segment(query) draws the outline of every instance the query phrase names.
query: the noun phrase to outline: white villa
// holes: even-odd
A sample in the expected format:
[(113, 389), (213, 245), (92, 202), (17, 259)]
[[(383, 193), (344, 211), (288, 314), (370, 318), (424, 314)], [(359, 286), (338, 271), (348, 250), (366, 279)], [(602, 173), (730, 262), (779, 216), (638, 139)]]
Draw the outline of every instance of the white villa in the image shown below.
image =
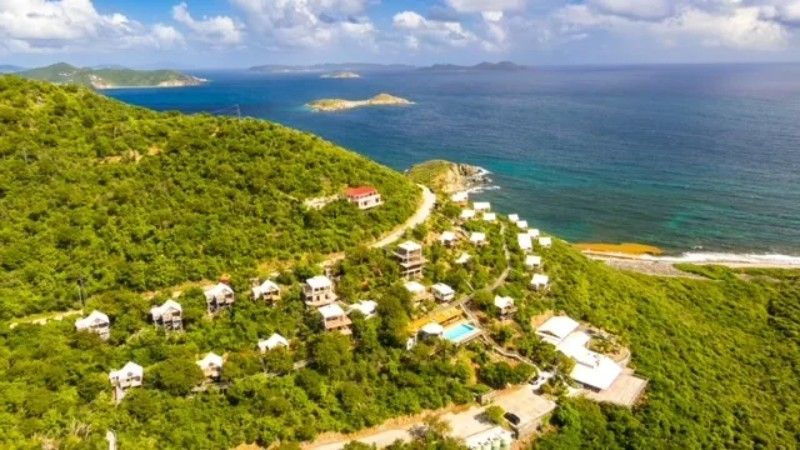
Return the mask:
[(484, 212), (483, 215), (483, 220), (487, 222), (494, 222), (498, 219), (496, 213), (490, 212)]
[(530, 285), (533, 289), (537, 290), (541, 290), (549, 288), (549, 277), (544, 274), (534, 274), (531, 280)]
[(150, 313), (153, 321), (156, 326), (162, 328), (167, 331), (180, 330), (182, 329), (182, 306), (177, 302), (175, 300), (169, 299), (162, 304), (151, 308)]
[(277, 333), (273, 333), (269, 338), (263, 340), (259, 340), (257, 345), (261, 353), (265, 353), (269, 350), (275, 349), (279, 347), (289, 347), (289, 341), (281, 335)]
[(490, 211), (491, 209), (491, 204), (488, 202), (474, 202), (473, 204), (473, 208), (475, 211), (482, 212)]
[(338, 331), (343, 334), (347, 335), (351, 334), (350, 326), (352, 322), (338, 303), (332, 303), (317, 309), (322, 317), (324, 326), (326, 331)]
[(470, 261), (473, 257), (467, 253), (462, 253), (455, 261), (456, 264), (463, 265)]
[(515, 222), (518, 229), (527, 231), (529, 226), (527, 221), (525, 220), (520, 220)]
[(542, 263), (541, 256), (535, 255), (527, 255), (525, 261), (525, 265), (526, 269), (531, 270), (537, 269), (537, 268), (541, 267)]
[(579, 323), (568, 316), (554, 316), (550, 318), (537, 328), (536, 333), (546, 342), (556, 346), (579, 327)]
[(378, 303), (372, 300), (364, 300), (349, 306), (349, 312), (358, 311), (367, 319), (375, 317), (377, 313), (377, 309)]
[(470, 236), (470, 242), (475, 245), (480, 246), (486, 245), (487, 243), (486, 234), (482, 232), (472, 232)]
[(407, 241), (400, 244), (395, 250), (394, 255), (400, 265), (403, 276), (410, 278), (421, 276), (425, 261), (422, 251), (422, 247), (420, 244), (413, 241)]
[(591, 336), (582, 331), (576, 331), (563, 340), (556, 348), (567, 356), (575, 360), (575, 366), (570, 374), (572, 379), (592, 390), (601, 391), (609, 388), (622, 372), (622, 367), (607, 356), (597, 353), (586, 348)]
[(195, 362), (200, 368), (206, 378), (213, 381), (219, 381), (221, 374), (223, 363), (223, 358), (215, 353), (210, 352), (202, 359)]
[(472, 209), (465, 209), (461, 211), (460, 215), (460, 219), (463, 220), (469, 220), (474, 219), (476, 215), (476, 211)]
[(405, 289), (415, 298), (418, 298), (424, 295), (426, 291), (426, 287), (420, 283), (416, 281), (407, 281), (404, 285)]
[(75, 322), (75, 328), (79, 331), (86, 331), (98, 334), (103, 340), (107, 340), (110, 335), (110, 321), (107, 315), (97, 310), (93, 310), (87, 317), (78, 319)]
[(253, 299), (257, 300), (261, 299), (269, 301), (273, 301), (277, 300), (280, 296), (280, 289), (278, 285), (274, 282), (270, 280), (266, 280), (260, 284), (253, 287), (252, 290)]
[(508, 220), (513, 223), (515, 223), (519, 221), (520, 219), (519, 215), (517, 214), (509, 214), (508, 216)]
[(530, 236), (526, 233), (518, 233), (517, 238), (518, 244), (520, 248), (523, 252), (528, 252), (533, 250), (533, 245)]
[(216, 285), (204, 289), (204, 293), (206, 298), (208, 312), (213, 314), (223, 309), (226, 309), (231, 307), (235, 301), (233, 288), (224, 283), (221, 282)]
[(322, 275), (318, 275), (308, 279), (304, 282), (302, 289), (306, 305), (310, 307), (318, 307), (332, 304), (338, 299), (334, 289), (332, 281), (326, 276)]
[(542, 237), (538, 237), (538, 242), (541, 247), (546, 248), (550, 248), (552, 245), (552, 238), (548, 236), (540, 236)]
[(455, 292), (449, 285), (442, 283), (435, 283), (431, 288), (434, 297), (437, 301), (444, 302), (448, 302), (452, 301), (455, 297)]
[(456, 232), (452, 231), (446, 231), (441, 234), (439, 238), (439, 242), (446, 247), (450, 247), (454, 246), (458, 239)]
[(451, 201), (458, 204), (465, 204), (468, 202), (469, 198), (469, 193), (466, 191), (462, 191), (454, 193), (450, 196)]
[(529, 236), (531, 236), (531, 238), (538, 239), (541, 230), (533, 228), (535, 229), (529, 229), (528, 232)]
[(563, 354), (575, 360), (575, 366), (570, 374), (571, 378), (587, 388), (596, 391), (607, 390), (622, 373), (622, 367), (607, 356), (589, 350), (586, 346), (591, 337), (583, 331), (579, 330), (579, 323), (567, 316), (554, 316), (548, 320), (537, 329), (537, 333), (544, 341), (553, 345)]
[(116, 402), (121, 401), (129, 388), (141, 386), (143, 381), (143, 367), (133, 362), (128, 361), (120, 370), (112, 370), (109, 374), (109, 379), (111, 384), (114, 388), (114, 398)]
[(516, 311), (515, 303), (514, 299), (508, 296), (495, 296), (494, 300), (494, 304), (499, 310), (502, 317), (508, 316), (509, 315)]
[(436, 322), (432, 322), (425, 325), (420, 329), (419, 333), (421, 337), (426, 338), (437, 338), (442, 336), (444, 332), (443, 326)]

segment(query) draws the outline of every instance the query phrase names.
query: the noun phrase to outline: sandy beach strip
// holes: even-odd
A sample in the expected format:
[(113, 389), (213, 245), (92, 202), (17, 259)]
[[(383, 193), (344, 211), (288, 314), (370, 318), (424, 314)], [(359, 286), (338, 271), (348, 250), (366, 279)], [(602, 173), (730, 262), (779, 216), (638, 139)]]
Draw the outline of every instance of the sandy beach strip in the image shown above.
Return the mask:
[(678, 264), (717, 265), (737, 269), (789, 269), (800, 270), (800, 256), (795, 256), (775, 254), (747, 254), (703, 252), (689, 252), (675, 256), (664, 255), (662, 249), (651, 245), (632, 243), (613, 244), (603, 243), (581, 243), (573, 245), (589, 258), (603, 262), (618, 269), (657, 276), (694, 278), (698, 279), (702, 277), (682, 271), (674, 266)]

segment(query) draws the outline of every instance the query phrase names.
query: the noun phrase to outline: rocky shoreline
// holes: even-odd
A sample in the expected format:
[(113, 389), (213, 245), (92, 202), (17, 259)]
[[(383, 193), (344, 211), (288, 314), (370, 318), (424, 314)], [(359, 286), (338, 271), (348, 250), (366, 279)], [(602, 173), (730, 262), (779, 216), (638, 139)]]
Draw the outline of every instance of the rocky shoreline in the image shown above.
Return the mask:
[(492, 179), (488, 176), (492, 173), (482, 167), (442, 160), (432, 160), (414, 166), (408, 170), (408, 175), (417, 182), (429, 186), (438, 191), (447, 194), (466, 191), (471, 192), (477, 192), (491, 188)]

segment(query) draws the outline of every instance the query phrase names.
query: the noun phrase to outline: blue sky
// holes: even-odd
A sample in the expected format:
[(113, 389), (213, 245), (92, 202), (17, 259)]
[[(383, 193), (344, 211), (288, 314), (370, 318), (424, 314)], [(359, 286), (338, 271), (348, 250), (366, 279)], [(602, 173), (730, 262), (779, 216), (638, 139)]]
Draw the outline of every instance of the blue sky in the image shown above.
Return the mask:
[(530, 64), (628, 64), (632, 63), (800, 61), (800, 0), (329, 0), (0, 0), (0, 63), (29, 66), (65, 61), (83, 65), (120, 64), (137, 67), (223, 68), (267, 64), (299, 64), (348, 61), (423, 64), (440, 62), (461, 63), (507, 60)]

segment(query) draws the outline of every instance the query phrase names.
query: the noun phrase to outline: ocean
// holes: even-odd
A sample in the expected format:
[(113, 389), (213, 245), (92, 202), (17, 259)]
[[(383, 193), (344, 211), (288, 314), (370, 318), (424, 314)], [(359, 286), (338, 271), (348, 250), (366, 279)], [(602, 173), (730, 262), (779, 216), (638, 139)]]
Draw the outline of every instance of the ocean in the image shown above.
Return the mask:
[[(675, 255), (690, 251), (695, 260), (708, 253), (800, 255), (800, 65), (678, 65), (606, 67), (545, 67), (523, 72), (430, 73), (426, 72), (362, 73), (362, 79), (321, 79), (318, 74), (262, 74), (243, 71), (193, 73), (212, 81), (204, 86), (173, 89), (127, 89), (106, 91), (107, 95), (125, 102), (155, 109), (259, 117), (309, 131), (401, 171), (424, 160), (438, 158), (478, 165), (488, 169), (497, 188), (478, 195), (505, 213), (517, 212), (535, 226), (574, 242), (640, 242), (658, 246)], [(384, 91), (417, 102), (410, 107), (373, 107), (333, 113), (314, 113), (303, 106), (314, 99), (333, 97), (363, 99)]]

